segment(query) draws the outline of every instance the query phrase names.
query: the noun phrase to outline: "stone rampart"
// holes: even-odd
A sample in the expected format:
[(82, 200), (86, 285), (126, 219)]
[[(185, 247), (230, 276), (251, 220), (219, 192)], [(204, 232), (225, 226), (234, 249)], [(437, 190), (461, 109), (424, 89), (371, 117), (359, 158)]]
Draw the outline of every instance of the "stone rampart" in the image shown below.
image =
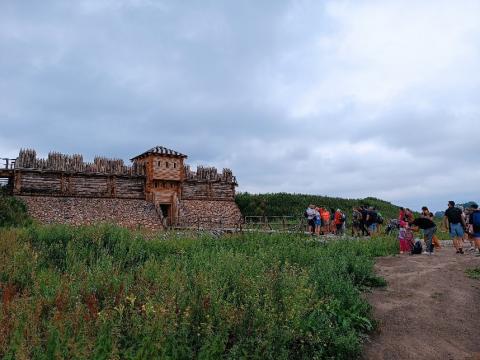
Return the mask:
[(89, 225), (99, 223), (112, 223), (132, 229), (141, 228), (152, 230), (159, 230), (163, 228), (162, 224), (162, 220), (155, 209), (154, 205), (144, 200), (130, 199), (90, 198), (58, 197), (44, 196), (18, 196), (18, 198), (25, 202), (27, 206), (29, 214), (36, 220), (44, 224), (58, 223), (77, 226), (82, 225)]
[(189, 226), (193, 227), (198, 226), (205, 228), (234, 227), (242, 222), (242, 215), (237, 205), (234, 201), (219, 201), (197, 200), (180, 200), (179, 221), (182, 226)]

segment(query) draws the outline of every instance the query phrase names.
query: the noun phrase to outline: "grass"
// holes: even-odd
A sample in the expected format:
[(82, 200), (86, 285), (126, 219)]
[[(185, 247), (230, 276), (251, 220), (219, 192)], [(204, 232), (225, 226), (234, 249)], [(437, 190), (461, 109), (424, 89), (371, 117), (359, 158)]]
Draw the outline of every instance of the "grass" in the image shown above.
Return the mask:
[(200, 359), (237, 358), (280, 359), (352, 359), (360, 354), (362, 336), (374, 328), (369, 304), (360, 296), (362, 288), (385, 285), (373, 272), (374, 257), (397, 253), (396, 239), (382, 238), (360, 241), (337, 240), (325, 245), (301, 235), (253, 234), (225, 236), (221, 238), (174, 235), (164, 238), (145, 239), (142, 234), (111, 226), (100, 226), (73, 228), (64, 226), (30, 226), (24, 228), (0, 229), (0, 357), (7, 359), (137, 359), (159, 358), (172, 359), (196, 358)]
[(477, 268), (468, 269), (464, 272), (468, 275), (467, 276), (473, 279), (475, 279), (480, 280), (480, 267), (475, 267)]

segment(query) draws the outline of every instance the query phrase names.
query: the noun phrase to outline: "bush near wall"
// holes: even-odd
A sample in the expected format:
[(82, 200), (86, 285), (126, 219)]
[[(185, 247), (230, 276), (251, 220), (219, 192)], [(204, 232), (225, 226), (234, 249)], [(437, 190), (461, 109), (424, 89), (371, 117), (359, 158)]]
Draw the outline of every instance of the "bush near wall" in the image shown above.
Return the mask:
[(382, 238), (361, 241), (339, 240), (325, 245), (304, 236), (282, 235), (238, 235), (221, 238), (190, 236), (168, 236), (146, 241), (139, 233), (111, 226), (73, 228), (65, 226), (32, 227), (21, 229), (0, 230), (0, 357), (6, 359), (146, 359), (150, 358), (185, 359), (251, 358), (256, 359), (352, 359), (360, 354), (362, 336), (374, 327), (368, 303), (361, 298), (362, 288), (384, 284), (373, 272), (373, 257), (397, 252), (397, 244), (394, 239)]
[(27, 213), (27, 208), (25, 204), (20, 200), (3, 192), (0, 187), (0, 227), (21, 226), (29, 224), (31, 221)]

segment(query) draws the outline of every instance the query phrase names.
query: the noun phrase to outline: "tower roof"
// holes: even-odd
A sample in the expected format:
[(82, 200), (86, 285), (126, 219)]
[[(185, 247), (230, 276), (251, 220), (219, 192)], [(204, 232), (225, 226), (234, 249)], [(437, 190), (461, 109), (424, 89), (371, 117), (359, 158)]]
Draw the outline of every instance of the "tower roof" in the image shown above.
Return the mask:
[(162, 146), (157, 146), (148, 150), (141, 154), (136, 156), (129, 160), (135, 160), (143, 158), (150, 155), (165, 155), (175, 157), (183, 158), (187, 158), (187, 156), (174, 150), (166, 148)]

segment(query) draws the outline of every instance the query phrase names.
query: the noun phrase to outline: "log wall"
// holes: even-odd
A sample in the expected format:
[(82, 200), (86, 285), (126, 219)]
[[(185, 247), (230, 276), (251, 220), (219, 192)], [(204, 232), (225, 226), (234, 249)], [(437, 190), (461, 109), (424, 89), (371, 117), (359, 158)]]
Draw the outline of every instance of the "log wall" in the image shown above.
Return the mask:
[(230, 183), (218, 182), (205, 182), (191, 181), (187, 181), (182, 184), (182, 199), (189, 200), (227, 200), (234, 201), (235, 197), (235, 185)]
[(91, 174), (73, 174), (58, 172), (31, 171), (25, 170), (17, 170), (15, 174), (15, 183), (14, 194), (19, 195), (37, 195), (60, 196), (89, 197), (101, 197), (118, 198), (141, 199), (145, 199), (144, 188), (145, 177), (120, 177), (111, 175)]

